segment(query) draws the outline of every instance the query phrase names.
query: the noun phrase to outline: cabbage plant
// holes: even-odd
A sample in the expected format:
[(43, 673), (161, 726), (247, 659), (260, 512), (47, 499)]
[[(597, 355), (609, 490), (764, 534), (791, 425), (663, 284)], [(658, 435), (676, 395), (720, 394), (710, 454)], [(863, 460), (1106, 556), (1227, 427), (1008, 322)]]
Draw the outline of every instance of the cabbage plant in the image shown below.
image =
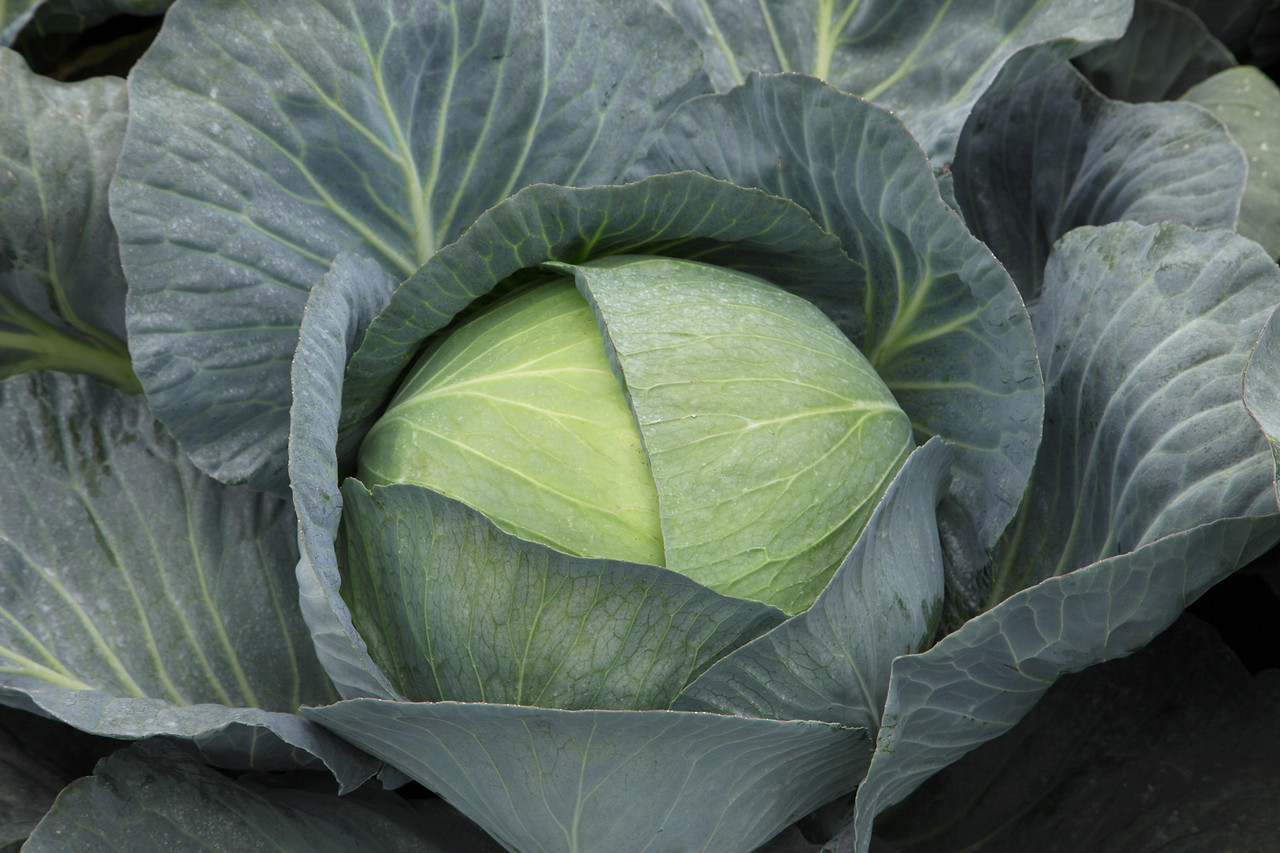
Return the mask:
[[(26, 793), (10, 831), (30, 849), (166, 849), (195, 834), (217, 849), (518, 850), (869, 850), (885, 810), (939, 850), (932, 813), (913, 791), (1021, 722), (1060, 676), (1138, 651), (1207, 589), (1278, 542), (1271, 312), (1280, 300), (1267, 156), (1280, 142), (1240, 99), (1273, 97), (1261, 76), (1235, 63), (1266, 51), (1266, 3), (1248, 3), (1227, 47), (1188, 10), (1165, 2), (910, 3), (402, 0), (188, 0), (172, 5), (44, 1), (5, 12), (2, 53), (0, 240), (0, 453), (15, 484), (0, 492), (0, 694), (30, 744), (73, 728), (98, 768), (52, 801)], [(36, 36), (119, 10), (164, 15), (158, 36), (127, 76), (63, 84), (30, 71)]]

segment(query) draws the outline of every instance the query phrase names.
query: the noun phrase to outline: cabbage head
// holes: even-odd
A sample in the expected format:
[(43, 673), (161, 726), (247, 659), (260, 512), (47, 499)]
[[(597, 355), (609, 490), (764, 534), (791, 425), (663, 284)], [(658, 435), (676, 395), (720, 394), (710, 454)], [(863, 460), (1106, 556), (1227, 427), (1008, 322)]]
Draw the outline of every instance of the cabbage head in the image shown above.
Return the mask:
[(849, 551), (889, 482), (915, 446), (908, 418), (864, 356), (823, 313), (806, 301), (754, 276), (687, 260), (619, 255), (567, 270), (577, 276), (531, 286), (446, 331), (419, 360), (361, 446), (358, 475), (364, 484), (415, 483), (462, 501), (511, 534), (575, 555), (665, 566), (723, 594), (766, 602), (791, 614), (808, 608)]

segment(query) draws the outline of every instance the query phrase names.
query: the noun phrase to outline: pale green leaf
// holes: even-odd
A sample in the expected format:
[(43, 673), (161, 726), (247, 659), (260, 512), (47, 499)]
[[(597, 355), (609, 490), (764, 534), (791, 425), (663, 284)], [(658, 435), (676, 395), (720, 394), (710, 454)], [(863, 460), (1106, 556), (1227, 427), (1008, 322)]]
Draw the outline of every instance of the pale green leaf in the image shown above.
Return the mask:
[(717, 267), (669, 259), (623, 256), (573, 267), (579, 285), (598, 314), (609, 358), (625, 387), (657, 486), (666, 566), (724, 594), (766, 602), (791, 614), (806, 609), (821, 591), (861, 531), (881, 495), (914, 446), (909, 420), (867, 360), (816, 306), (769, 283)]
[(682, 693), (672, 707), (683, 710), (705, 710), (772, 719), (815, 719), (878, 730), (888, 689), (891, 663), (896, 657), (921, 651), (933, 641), (943, 598), (943, 563), (934, 511), (945, 489), (950, 455), (941, 440), (935, 439), (913, 453), (885, 494), (856, 545), (811, 608), (717, 662)]
[(1248, 176), (1237, 225), (1238, 233), (1259, 243), (1275, 258), (1280, 256), (1280, 131), (1275, 120), (1280, 113), (1280, 87), (1261, 71), (1253, 67), (1242, 67), (1225, 71), (1197, 85), (1183, 96), (1184, 100), (1203, 106), (1225, 124), (1232, 137), (1244, 151), (1248, 167)]
[(840, 239), (845, 251), (862, 266), (843, 288), (797, 290), (831, 317), (862, 350), (912, 421), (918, 444), (937, 434), (952, 443), (956, 451), (950, 497), (966, 516), (981, 550), (990, 546), (1013, 514), (1024, 487), (1039, 436), (1043, 398), (1030, 323), (1013, 281), (943, 200), (927, 159), (901, 122), (885, 110), (800, 75), (758, 75), (728, 94), (694, 99), (677, 111), (643, 165), (647, 170), (691, 169), (793, 199)]

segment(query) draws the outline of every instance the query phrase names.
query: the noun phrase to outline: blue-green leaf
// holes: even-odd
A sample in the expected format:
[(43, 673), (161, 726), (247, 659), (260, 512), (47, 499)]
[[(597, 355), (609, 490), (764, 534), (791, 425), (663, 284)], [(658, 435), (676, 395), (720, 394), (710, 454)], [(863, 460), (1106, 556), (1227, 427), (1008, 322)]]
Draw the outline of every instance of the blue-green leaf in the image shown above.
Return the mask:
[(1136, 0), (1132, 22), (1121, 39), (1098, 47), (1076, 58), (1074, 62), (1094, 86), (1108, 97), (1131, 103), (1174, 100), (1182, 96), (1190, 87), (1215, 74), (1238, 64), (1229, 49), (1210, 34), (1201, 20), (1181, 6), (1169, 0)]
[(1240, 385), (1247, 358), (1269, 313), (1280, 300), (1280, 270), (1257, 245), (1228, 231), (1201, 232), (1172, 222), (1149, 226), (1123, 221), (1100, 228), (1078, 228), (1059, 241), (1047, 266), (1044, 293), (1034, 313), (1037, 341), (1046, 361), (1046, 429), (1026, 499), (998, 550), (997, 573), (989, 601), (995, 603), (1016, 590), (1214, 519), (1275, 512), (1266, 444), (1241, 402)]
[(984, 245), (974, 238), (942, 199), (928, 161), (901, 122), (885, 110), (801, 75), (757, 75), (729, 94), (696, 98), (676, 112), (643, 165), (647, 170), (691, 169), (793, 199), (840, 239), (847, 253), (861, 265), (844, 288), (804, 294), (834, 319), (861, 348), (912, 420), (918, 444), (936, 434), (954, 443), (956, 451), (950, 495), (968, 512), (983, 548), (990, 546), (1012, 516), (1028, 476), (1040, 431), (1042, 392), (1030, 323), (1014, 285)]
[(767, 3), (745, 3), (738, 0), (664, 0), (698, 41), (707, 57), (708, 70), (719, 92), (743, 83), (751, 72), (805, 72), (890, 109), (900, 116), (936, 164), (949, 160), (967, 113), (1007, 65), (1003, 85), (1022, 80), (1096, 43), (1121, 36), (1130, 15), (1132, 0), (1062, 0), (1052, 3), (1027, 0), (999, 3), (957, 3), (946, 0), (789, 0)]
[(1098, 228), (1079, 228), (1060, 241), (1049, 263), (1044, 295), (1035, 312), (1038, 342), (1046, 356), (1046, 433), (1025, 504), (1002, 542), (1000, 571), (990, 597), (995, 608), (972, 619), (927, 652), (895, 660), (875, 758), (857, 799), (856, 849), (865, 851), (874, 814), (906, 796), (928, 776), (1016, 723), (1060, 674), (1135, 651), (1171, 623), (1204, 590), (1275, 543), (1280, 534), (1265, 447), (1240, 403), (1239, 384), (1245, 358), (1267, 312), (1280, 295), (1280, 272), (1257, 246), (1227, 231), (1201, 232), (1173, 223), (1147, 226), (1124, 222)]
[(91, 732), (129, 739), (162, 733), (205, 743), (221, 760), (242, 766), (286, 766), (321, 758), (349, 784), (370, 774), (369, 761), (291, 713), (300, 704), (333, 695), (296, 608), (292, 572), (296, 559), (294, 521), (288, 503), (243, 489), (225, 487), (195, 470), (138, 398), (125, 398), (87, 378), (38, 372), (0, 383), (0, 463), (10, 486), (0, 492), (0, 695), (5, 703), (49, 715)]
[(1234, 228), (1247, 173), (1244, 157), (1218, 120), (1204, 111), (1181, 104), (1127, 104), (1103, 98), (1072, 67), (1065, 65), (1010, 89), (984, 98), (974, 110), (960, 140), (953, 169), (956, 197), (970, 227), (998, 256), (1029, 302), (1039, 296), (1045, 262), (1053, 242), (1075, 227), (1130, 220), (1148, 224), (1169, 219), (1205, 229)]
[(499, 705), (419, 704), (363, 699), (303, 712), (434, 790), (512, 850), (581, 853), (605, 849), (621, 853), (696, 850), (748, 853), (807, 812), (855, 787), (865, 770), (869, 744), (865, 731), (809, 721), (778, 721), (671, 711), (571, 711)]
[(672, 707), (683, 710), (705, 710), (772, 719), (818, 719), (877, 731), (889, 685), (890, 666), (895, 657), (920, 651), (931, 643), (941, 610), (943, 591), (943, 565), (934, 510), (945, 489), (950, 455), (942, 441), (935, 439), (913, 453), (890, 486), (854, 548), (811, 608), (717, 662), (683, 692)]
[(6, 94), (0, 101), (0, 379), (26, 371), (61, 370), (89, 374), (133, 394), (141, 390), (132, 370), (125, 342), (125, 284), (114, 230), (108, 217), (107, 191), (125, 131), (126, 101), (123, 83), (107, 77), (76, 84), (63, 84), (32, 74), (20, 55), (0, 47), (0, 87)]
[(642, 152), (648, 138), (677, 102), (705, 88), (696, 47), (671, 18), (643, 0), (415, 3), (410, 0), (278, 0), (269, 6), (233, 0), (195, 0), (173, 7), (158, 39), (130, 75), (130, 124), (110, 202), (131, 291), (129, 323), (137, 370), (158, 415), (188, 448), (195, 463), (221, 479), (284, 492), (289, 366), (307, 293), (341, 250), (374, 258), (392, 275), (403, 279), (463, 231), (478, 215), (522, 187), (535, 182), (587, 185), (616, 181)]

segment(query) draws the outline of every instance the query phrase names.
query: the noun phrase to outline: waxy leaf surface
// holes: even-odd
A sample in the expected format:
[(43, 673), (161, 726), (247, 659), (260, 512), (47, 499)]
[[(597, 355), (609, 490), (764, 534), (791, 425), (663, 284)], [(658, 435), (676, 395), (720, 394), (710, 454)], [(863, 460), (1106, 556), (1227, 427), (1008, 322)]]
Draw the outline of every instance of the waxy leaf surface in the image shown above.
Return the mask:
[(560, 851), (575, 853), (605, 849), (629, 853), (675, 850), (748, 851), (758, 847), (796, 819), (855, 786), (864, 771), (868, 747), (866, 731), (816, 722), (766, 720), (673, 711), (579, 711), (454, 703), (418, 704), (362, 699), (304, 712), (437, 792), (509, 848), (530, 853)]
[(333, 695), (298, 614), (291, 572), (295, 557), (293, 520), (288, 504), (268, 496), (220, 484), (193, 468), (139, 398), (126, 398), (86, 377), (37, 372), (0, 383), (0, 461), (12, 486), (0, 492), (0, 692), (6, 704), (47, 714), (89, 732), (127, 738), (164, 734), (191, 739), (219, 760), (237, 766), (288, 766), (320, 757), (347, 783), (359, 782), (372, 771), (367, 759), (291, 713), (300, 704)]
[(1280, 271), (1257, 245), (1228, 231), (1203, 232), (1172, 223), (1145, 226), (1125, 221), (1100, 228), (1078, 228), (1058, 243), (1047, 267), (1045, 290), (1033, 316), (1046, 376), (1046, 430), (1025, 503), (997, 550), (997, 574), (990, 601), (994, 604), (1013, 591), (1213, 519), (1273, 513), (1272, 479), (1266, 444), (1241, 402), (1241, 380), (1249, 354), (1280, 294)]
[(665, 0), (701, 45), (716, 89), (722, 92), (742, 83), (751, 72), (800, 72), (816, 76), (839, 89), (879, 103), (899, 114), (933, 161), (940, 166), (950, 159), (968, 111), (1004, 70), (1002, 86), (1024, 79), (1096, 43), (1121, 36), (1129, 17), (1133, 0), (1063, 0), (1053, 3), (1024, 0), (995, 4), (957, 3), (946, 0), (789, 0), (767, 3), (744, 3), (737, 0)]
[(645, 141), (674, 105), (704, 87), (696, 48), (673, 20), (645, 2), (412, 2), (408, 0), (278, 0), (267, 7), (247, 2), (196, 0), (171, 9), (159, 38), (130, 74), (130, 127), (111, 199), (131, 292), (129, 323), (136, 368), (158, 415), (188, 448), (195, 463), (220, 479), (285, 493), (289, 366), (307, 293), (339, 252), (350, 251), (375, 259), (396, 278), (407, 277), (483, 212), (525, 185), (538, 182), (585, 185), (615, 182), (644, 149)]
[[(130, 853), (145, 850), (270, 851), (293, 850), (309, 853), (454, 853), (458, 848), (434, 829), (431, 818), (392, 794), (366, 789), (338, 798), (329, 791), (291, 788), (280, 782), (236, 781), (203, 765), (172, 744), (148, 741), (101, 760), (92, 776), (77, 780), (65, 790), (25, 845), (25, 849), (50, 853), (71, 848), (98, 853)], [(476, 849), (489, 853), (497, 846), (482, 845)]]
[(422, 487), (406, 484), (375, 487), (372, 492), (351, 478), (343, 486), (344, 508), (339, 550), (344, 566), (343, 598), (351, 603), (357, 628), (400, 693), (414, 700), (488, 702), (562, 708), (629, 709), (666, 708), (678, 692), (715, 660), (782, 621), (783, 613), (762, 603), (723, 596), (670, 570), (648, 565), (574, 557), (505, 533), (476, 511)]

